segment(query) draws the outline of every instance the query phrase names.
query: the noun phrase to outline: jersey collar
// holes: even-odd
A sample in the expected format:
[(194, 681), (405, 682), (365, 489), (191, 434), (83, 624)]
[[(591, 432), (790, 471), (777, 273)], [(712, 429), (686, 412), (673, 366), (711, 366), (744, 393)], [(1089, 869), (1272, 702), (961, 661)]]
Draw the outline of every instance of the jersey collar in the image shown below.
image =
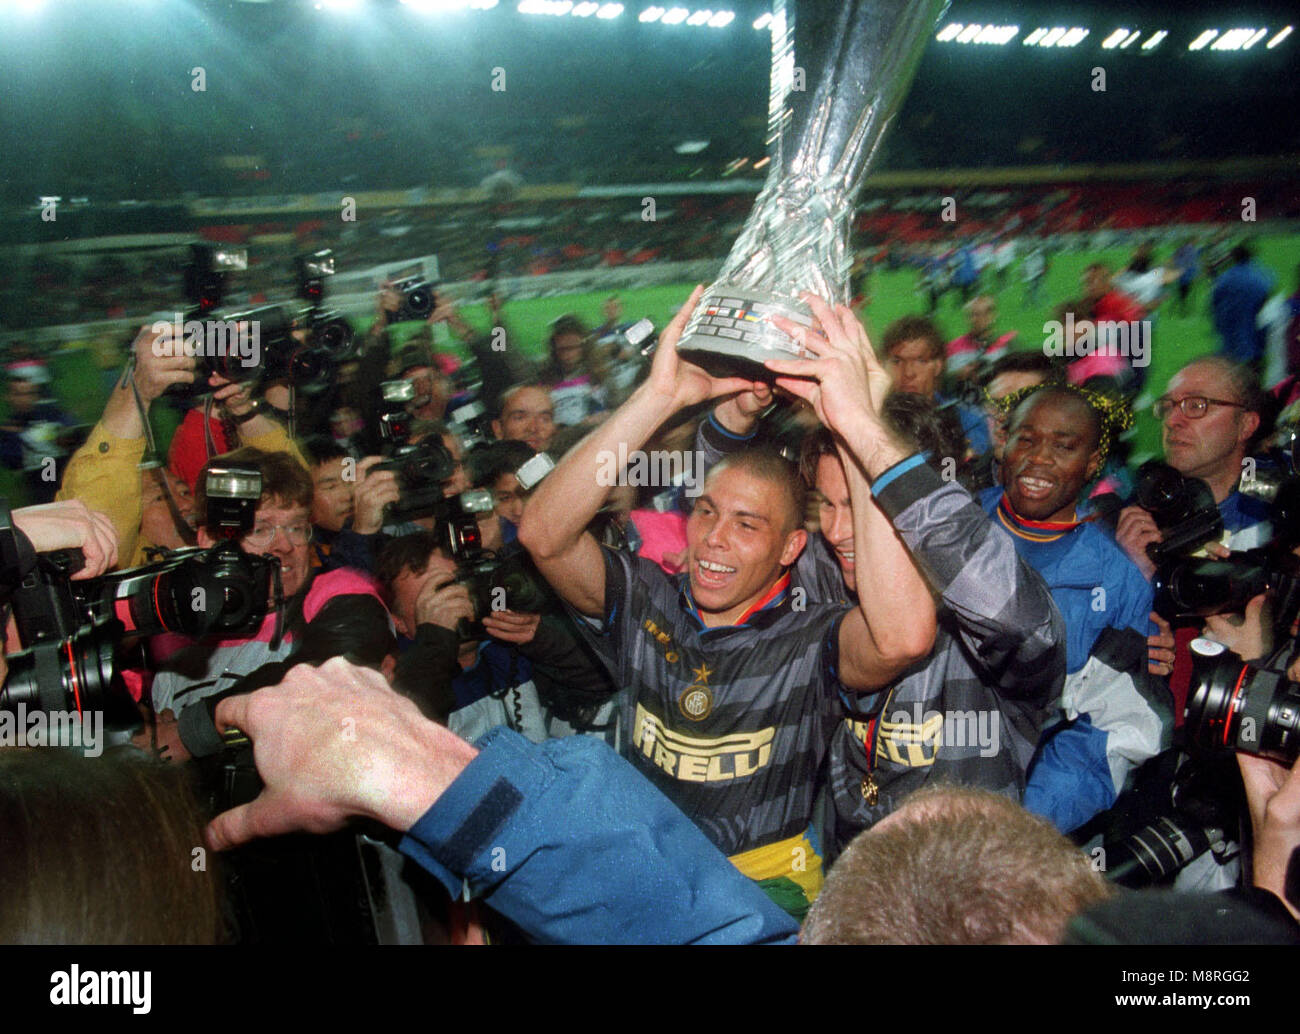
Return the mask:
[(705, 631), (714, 631), (724, 628), (734, 628), (747, 626), (755, 616), (779, 608), (789, 596), (792, 575), (787, 570), (769, 589), (764, 595), (743, 612), (734, 624), (721, 626), (710, 626), (706, 625), (690, 591), (689, 575), (685, 576), (681, 588), (681, 598), (683, 607)]
[(1063, 538), (1081, 525), (1083, 521), (1079, 519), (1063, 522), (1035, 521), (1019, 515), (1012, 506), (1005, 491), (999, 502), (997, 513), (1000, 523), (1014, 535), (1031, 541), (1042, 542), (1054, 541)]

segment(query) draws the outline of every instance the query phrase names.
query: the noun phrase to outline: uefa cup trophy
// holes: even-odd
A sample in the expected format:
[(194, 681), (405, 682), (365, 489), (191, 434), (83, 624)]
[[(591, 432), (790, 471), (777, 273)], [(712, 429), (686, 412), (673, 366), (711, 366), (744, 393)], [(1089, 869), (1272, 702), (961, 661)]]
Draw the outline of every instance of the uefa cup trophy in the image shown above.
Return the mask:
[(791, 14), (792, 0), (774, 0), (771, 26), (772, 60), (767, 141), (770, 161), (768, 178), (716, 281), (704, 293), (677, 346), (683, 357), (716, 375), (772, 380), (773, 374), (762, 366), (764, 360), (800, 358), (798, 346), (769, 320), (775, 313), (809, 326), (812, 315), (798, 295), (806, 290), (833, 303), (847, 302), (850, 265), (849, 237), (854, 201), (890, 121), (906, 93), (929, 36), (947, 4), (943, 0), (810, 0), (799, 8), (809, 13), (808, 22), (798, 26), (798, 54)]

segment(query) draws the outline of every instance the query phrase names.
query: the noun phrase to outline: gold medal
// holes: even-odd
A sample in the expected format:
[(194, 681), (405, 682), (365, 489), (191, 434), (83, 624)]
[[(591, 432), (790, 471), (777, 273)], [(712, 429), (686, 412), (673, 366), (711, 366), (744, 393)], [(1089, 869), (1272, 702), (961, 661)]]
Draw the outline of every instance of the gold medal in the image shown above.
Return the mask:
[(868, 806), (874, 807), (878, 801), (878, 787), (874, 779), (874, 774), (868, 774), (868, 776), (862, 780), (861, 787), (862, 794)]

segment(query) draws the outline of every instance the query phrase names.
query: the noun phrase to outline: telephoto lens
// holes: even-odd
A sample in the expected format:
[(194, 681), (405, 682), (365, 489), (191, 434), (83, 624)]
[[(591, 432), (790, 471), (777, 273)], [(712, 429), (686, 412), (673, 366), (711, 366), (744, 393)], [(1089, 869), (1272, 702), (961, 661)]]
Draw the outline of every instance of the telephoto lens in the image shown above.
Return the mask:
[(1261, 668), (1244, 661), (1221, 644), (1209, 639), (1199, 638), (1191, 643), (1193, 663), (1192, 686), (1186, 707), (1185, 722), (1190, 743), (1207, 750), (1234, 750), (1269, 758), (1290, 766), (1300, 754), (1300, 684), (1287, 679), (1285, 673)]

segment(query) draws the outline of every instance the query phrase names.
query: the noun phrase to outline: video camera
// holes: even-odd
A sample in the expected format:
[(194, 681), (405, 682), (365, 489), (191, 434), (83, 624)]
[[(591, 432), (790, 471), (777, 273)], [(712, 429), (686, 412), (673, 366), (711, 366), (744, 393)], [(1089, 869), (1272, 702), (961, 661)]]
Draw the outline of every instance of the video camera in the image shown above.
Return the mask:
[[(80, 549), (40, 554), (20, 577), (11, 602), (23, 650), (8, 656), (9, 675), (0, 696), (0, 710), (12, 710), (22, 703), (33, 710), (58, 711), (104, 710), (111, 727), (128, 728), (138, 721), (116, 673), (115, 651), (123, 636), (146, 636), (171, 631), (195, 638), (210, 635), (237, 636), (252, 634), (260, 627), (273, 596), (277, 611), (282, 601), (278, 558), (243, 553), (237, 539), (250, 530), (261, 494), (261, 476), (256, 470), (213, 468), (207, 473), (208, 531), (219, 542), (208, 549), (195, 547), (178, 550), (156, 563), (81, 581), (70, 579), (85, 564)], [(22, 555), (21, 533), (6, 521), (0, 529), (0, 551), (6, 559)]]
[(1142, 464), (1136, 474), (1136, 500), (1138, 505), (1149, 512), (1163, 536), (1162, 541), (1147, 545), (1148, 556), (1157, 567), (1177, 558), (1191, 553), (1222, 535), (1224, 528), (1223, 521), (1209, 486), (1202, 479), (1185, 477), (1166, 463), (1153, 460)]

